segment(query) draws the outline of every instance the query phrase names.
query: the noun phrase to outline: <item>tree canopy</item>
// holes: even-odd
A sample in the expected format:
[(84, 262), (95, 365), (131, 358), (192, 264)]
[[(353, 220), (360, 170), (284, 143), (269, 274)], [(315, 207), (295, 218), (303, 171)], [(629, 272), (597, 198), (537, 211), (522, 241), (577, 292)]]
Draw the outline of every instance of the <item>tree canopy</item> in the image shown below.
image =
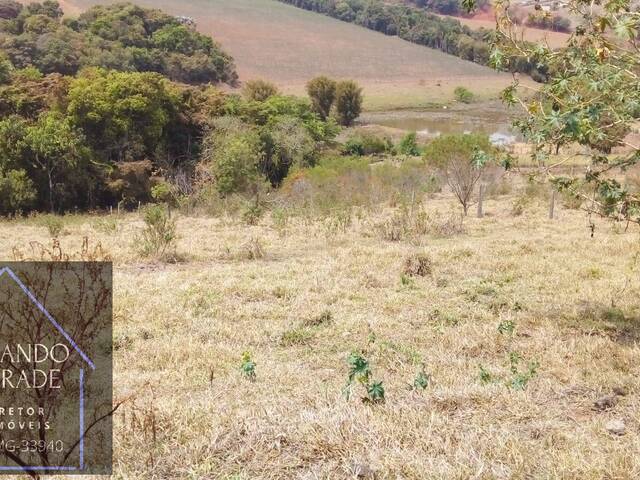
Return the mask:
[(0, 53), (8, 58), (15, 68), (35, 67), (44, 74), (55, 73), (73, 75), (85, 67), (100, 67), (123, 71), (160, 73), (175, 81), (192, 84), (213, 83), (236, 84), (237, 76), (232, 58), (219, 47), (211, 38), (201, 34), (190, 26), (182, 24), (179, 19), (155, 9), (144, 8), (128, 3), (93, 7), (75, 19), (63, 19), (61, 8), (57, 2), (49, 0), (39, 3), (33, 3), (23, 8), (10, 0), (2, 0), (0, 7)]

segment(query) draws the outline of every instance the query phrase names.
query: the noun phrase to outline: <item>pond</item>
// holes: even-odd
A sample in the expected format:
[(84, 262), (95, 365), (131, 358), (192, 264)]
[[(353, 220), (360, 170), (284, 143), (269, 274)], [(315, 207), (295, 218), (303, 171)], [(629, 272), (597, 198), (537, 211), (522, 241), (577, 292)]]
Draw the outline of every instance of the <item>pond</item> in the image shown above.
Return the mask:
[(359, 123), (365, 125), (378, 125), (406, 131), (415, 131), (420, 137), (436, 137), (440, 135), (467, 133), (484, 133), (488, 135), (493, 143), (503, 145), (521, 141), (521, 137), (511, 126), (511, 112), (499, 103), (492, 102), (474, 105), (456, 105), (416, 111), (412, 110), (366, 113), (361, 116)]

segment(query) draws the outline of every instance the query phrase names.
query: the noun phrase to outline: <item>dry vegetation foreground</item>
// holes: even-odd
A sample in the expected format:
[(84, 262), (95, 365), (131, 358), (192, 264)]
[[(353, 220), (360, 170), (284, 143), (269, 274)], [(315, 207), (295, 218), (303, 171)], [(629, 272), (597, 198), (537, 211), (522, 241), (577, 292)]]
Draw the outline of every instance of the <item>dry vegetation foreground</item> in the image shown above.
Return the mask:
[[(640, 477), (640, 371), (639, 282), (632, 261), (639, 247), (637, 231), (626, 233), (600, 220), (591, 239), (584, 213), (559, 207), (557, 220), (547, 220), (544, 202), (531, 204), (522, 215), (513, 216), (511, 193), (488, 200), (484, 219), (467, 218), (464, 232), (445, 236), (426, 234), (393, 242), (383, 239), (376, 227), (389, 212), (361, 212), (345, 230), (326, 227), (332, 222), (291, 218), (285, 227), (266, 218), (253, 227), (229, 218), (179, 217), (181, 264), (146, 264), (133, 253), (132, 239), (142, 225), (136, 213), (115, 220), (103, 217), (68, 217), (61, 243), (66, 251), (77, 251), (85, 235), (108, 250), (114, 258), (115, 396), (127, 400), (115, 418), (115, 478), (318, 479), (322, 478), (483, 479), (631, 479)], [(384, 381), (386, 403), (364, 404), (357, 388), (348, 401), (343, 394), (348, 372), (347, 358), (352, 351), (362, 351), (371, 364), (374, 379)], [(11, 260), (14, 245), (26, 252), (32, 240), (50, 244), (46, 230), (31, 219), (0, 223), (0, 253)], [(433, 223), (458, 210), (447, 195), (436, 195), (423, 205)], [(402, 273), (406, 257), (424, 253), (429, 260), (420, 277)], [(245, 379), (239, 370), (243, 351), (250, 351), (256, 365), (256, 381)], [(609, 434), (606, 425), (614, 419), (625, 422), (624, 435)], [(425, 389), (410, 387), (421, 370), (431, 379)], [(593, 403), (614, 390), (620, 394), (599, 410)]]

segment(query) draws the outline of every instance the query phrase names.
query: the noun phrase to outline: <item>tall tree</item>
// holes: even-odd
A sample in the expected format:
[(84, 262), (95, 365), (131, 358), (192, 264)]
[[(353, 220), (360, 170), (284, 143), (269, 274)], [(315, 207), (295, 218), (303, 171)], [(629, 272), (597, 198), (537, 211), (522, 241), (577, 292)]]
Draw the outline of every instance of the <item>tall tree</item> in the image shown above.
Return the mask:
[(351, 126), (361, 113), (363, 100), (362, 89), (357, 83), (351, 80), (339, 81), (336, 87), (335, 102), (336, 112), (336, 116), (339, 123), (344, 126)]
[(41, 172), (46, 178), (49, 208), (52, 213), (56, 211), (55, 191), (58, 179), (62, 177), (63, 172), (71, 167), (77, 167), (83, 153), (83, 139), (73, 128), (65, 118), (51, 111), (40, 116), (36, 123), (27, 127), (23, 141), (26, 157), (36, 170)]
[(306, 86), (307, 92), (312, 102), (313, 108), (316, 113), (318, 113), (323, 120), (327, 119), (330, 113), (336, 97), (336, 81), (324, 76), (319, 76), (309, 81)]

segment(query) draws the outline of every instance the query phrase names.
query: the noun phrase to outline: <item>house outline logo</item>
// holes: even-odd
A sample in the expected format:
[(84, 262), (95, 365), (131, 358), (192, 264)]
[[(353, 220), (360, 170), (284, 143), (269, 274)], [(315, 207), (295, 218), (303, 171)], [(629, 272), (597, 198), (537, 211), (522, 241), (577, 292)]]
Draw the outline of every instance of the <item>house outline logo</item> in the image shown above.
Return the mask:
[[(85, 434), (84, 425), (85, 397), (84, 391), (85, 381), (85, 372), (84, 368), (79, 368), (79, 426), (79, 466), (33, 466), (27, 465), (5, 466), (0, 465), (0, 472), (17, 472), (34, 471), (38, 472), (42, 471), (57, 472), (75, 472), (85, 470), (84, 455), (84, 446)], [(46, 309), (43, 305), (29, 289), (9, 267), (0, 268), (0, 280), (1, 282), (5, 274), (24, 292), (34, 306), (43, 314), (58, 333), (62, 335), (69, 344), (79, 355), (89, 368), (90, 370), (95, 371), (96, 367), (94, 363), (82, 350), (72, 338)]]

